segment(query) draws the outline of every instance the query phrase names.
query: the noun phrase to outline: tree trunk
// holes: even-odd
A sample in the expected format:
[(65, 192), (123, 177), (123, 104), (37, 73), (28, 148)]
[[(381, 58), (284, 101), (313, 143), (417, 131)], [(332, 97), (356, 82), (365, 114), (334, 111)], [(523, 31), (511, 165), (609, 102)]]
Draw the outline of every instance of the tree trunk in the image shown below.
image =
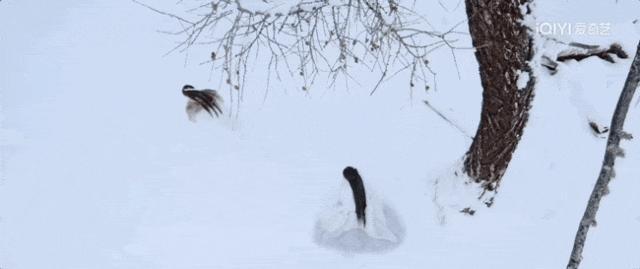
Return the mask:
[(600, 173), (590, 197), (575, 237), (574, 244), (567, 269), (577, 269), (582, 259), (582, 254), (588, 231), (590, 227), (596, 223), (595, 217), (602, 197), (608, 193), (608, 185), (615, 173), (614, 166), (616, 158), (624, 154), (620, 146), (621, 139), (631, 139), (630, 135), (624, 132), (623, 128), (627, 113), (635, 92), (640, 82), (640, 41), (636, 51), (636, 55), (631, 65), (629, 73), (612, 117), (611, 126), (607, 143), (603, 162)]
[(464, 168), (465, 173), (488, 190), (493, 192), (498, 186), (501, 178), (506, 170), (519, 141), (527, 121), (535, 83), (535, 78), (529, 63), (533, 56), (532, 38), (527, 28), (520, 22), (523, 18), (523, 10), (527, 15), (531, 12), (527, 5), (533, 0), (465, 0), (470, 33), (478, 62), (483, 92), (483, 102), (480, 122), (471, 146), (465, 157)]

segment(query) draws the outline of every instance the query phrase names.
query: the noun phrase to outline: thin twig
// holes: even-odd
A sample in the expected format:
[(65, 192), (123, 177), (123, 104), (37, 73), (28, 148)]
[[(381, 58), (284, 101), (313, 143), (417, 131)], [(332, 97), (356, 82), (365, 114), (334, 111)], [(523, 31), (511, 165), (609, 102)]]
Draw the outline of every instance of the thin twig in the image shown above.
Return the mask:
[(437, 109), (430, 104), (427, 100), (424, 100), (425, 105), (426, 105), (440, 117), (463, 134), (466, 137), (472, 140), (473, 140), (473, 136), (472, 136), (456, 123), (452, 120), (451, 120), (442, 113)]
[[(184, 39), (170, 51), (185, 51), (195, 44), (210, 46), (218, 59), (206, 62), (225, 73), (224, 81), (230, 89), (231, 94), (237, 94), (237, 101), (241, 100), (248, 66), (272, 68), (275, 74), (280, 74), (279, 70), (283, 65), (291, 76), (300, 76), (303, 83), (303, 89), (309, 89), (321, 72), (328, 73), (330, 85), (334, 85), (339, 73), (346, 80), (354, 80), (349, 71), (355, 66), (359, 65), (379, 73), (380, 77), (371, 94), (376, 92), (389, 75), (412, 66), (409, 79), (411, 83), (416, 82), (424, 83), (426, 88), (436, 85), (436, 74), (429, 65), (428, 56), (435, 49), (446, 46), (453, 50), (458, 36), (468, 36), (456, 30), (459, 24), (444, 32), (436, 31), (426, 18), (416, 13), (412, 7), (395, 0), (294, 0), (288, 8), (257, 10), (246, 4), (250, 1), (232, 0), (212, 0), (187, 10), (185, 15), (180, 16), (154, 8), (137, 0), (132, 1), (160, 14), (176, 19), (180, 24), (180, 30), (171, 34), (184, 35)], [(274, 64), (259, 65), (260, 58), (247, 56), (265, 51)]]
[(631, 139), (630, 135), (624, 132), (623, 128), (627, 113), (635, 92), (640, 82), (640, 43), (639, 41), (636, 54), (631, 66), (623, 89), (621, 93), (611, 122), (609, 135), (607, 143), (603, 162), (600, 173), (589, 199), (588, 203), (580, 223), (576, 234), (572, 251), (567, 267), (569, 269), (577, 269), (582, 261), (582, 253), (590, 227), (596, 225), (596, 216), (602, 197), (609, 192), (608, 184), (615, 175), (614, 168), (616, 158), (624, 156), (624, 152), (620, 146), (621, 139)]

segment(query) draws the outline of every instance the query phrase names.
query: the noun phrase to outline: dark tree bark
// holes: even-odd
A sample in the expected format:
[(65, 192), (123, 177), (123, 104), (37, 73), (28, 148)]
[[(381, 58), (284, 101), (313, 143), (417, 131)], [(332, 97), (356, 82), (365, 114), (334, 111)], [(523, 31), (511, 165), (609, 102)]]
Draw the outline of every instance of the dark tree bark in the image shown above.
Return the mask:
[[(507, 168), (520, 139), (528, 119), (528, 114), (534, 94), (535, 78), (529, 63), (533, 56), (532, 38), (527, 27), (520, 23), (523, 18), (523, 11), (530, 13), (528, 5), (533, 0), (465, 0), (470, 33), (478, 62), (483, 92), (483, 99), (480, 123), (470, 148), (465, 157), (464, 170), (470, 177), (490, 191), (495, 190)], [(526, 82), (519, 90), (518, 81), (520, 76), (525, 76), (520, 83)]]
[(596, 223), (595, 217), (602, 197), (608, 193), (608, 184), (614, 176), (614, 166), (616, 158), (624, 153), (620, 147), (620, 143), (621, 139), (631, 139), (631, 135), (623, 131), (623, 127), (630, 104), (633, 98), (634, 94), (640, 83), (640, 43), (639, 41), (636, 54), (631, 66), (629, 73), (612, 117), (611, 126), (607, 143), (603, 162), (600, 173), (590, 197), (575, 237), (573, 248), (567, 268), (570, 269), (577, 269), (582, 259), (582, 254), (588, 231), (590, 227)]

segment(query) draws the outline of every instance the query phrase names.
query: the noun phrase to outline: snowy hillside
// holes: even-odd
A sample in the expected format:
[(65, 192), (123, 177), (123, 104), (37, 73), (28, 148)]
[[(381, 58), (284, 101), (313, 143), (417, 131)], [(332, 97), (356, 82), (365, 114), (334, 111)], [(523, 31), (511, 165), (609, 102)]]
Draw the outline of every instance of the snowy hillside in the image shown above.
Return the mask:
[[(491, 209), (479, 207), (473, 217), (459, 213), (458, 203), (469, 197), (463, 183), (453, 173), (472, 141), (423, 104), (427, 100), (472, 135), (478, 124), (482, 90), (472, 49), (455, 50), (457, 67), (448, 49), (434, 52), (431, 64), (437, 67), (437, 90), (410, 89), (404, 76), (387, 81), (372, 97), (369, 93), (378, 76), (364, 71), (355, 75), (357, 82), (331, 87), (319, 82), (307, 92), (285, 76), (265, 93), (266, 75), (258, 64), (252, 69), (243, 102), (235, 111), (226, 86), (208, 64), (199, 65), (211, 53), (205, 46), (164, 56), (181, 38), (156, 31), (177, 28), (176, 21), (129, 1), (31, 1), (3, 0), (0, 9), (0, 269), (78, 268), (183, 269), (210, 268), (565, 268), (577, 227), (602, 162), (606, 140), (591, 133), (589, 120), (607, 126), (630, 66), (631, 58), (613, 64), (596, 58), (561, 63), (555, 76), (541, 68), (528, 124)], [(598, 213), (598, 225), (590, 231), (581, 268), (640, 268), (640, 106), (636, 95), (625, 126), (637, 138), (623, 144), (627, 155), (616, 163), (616, 175)], [(535, 8), (536, 22), (580, 24), (592, 22), (610, 25), (608, 33), (593, 35), (554, 35), (559, 39), (607, 46), (616, 41), (632, 56), (640, 36), (640, 1), (568, 1), (538, 0)], [(348, 244), (336, 241), (331, 231), (357, 228), (350, 188), (341, 171), (347, 166), (357, 167), (368, 191), (371, 226), (347, 239)], [(221, 90), (226, 114), (217, 120), (202, 114), (196, 123), (189, 121), (185, 112), (186, 99), (179, 91), (184, 84)], [(463, 2), (448, 0), (419, 7), (436, 27), (451, 27), (466, 19)], [(554, 46), (541, 38), (535, 41), (540, 49), (554, 51)], [(172, 1), (157, 5), (164, 10), (183, 11)], [(458, 46), (471, 48), (471, 40), (462, 38)], [(459, 31), (468, 31), (464, 22)]]

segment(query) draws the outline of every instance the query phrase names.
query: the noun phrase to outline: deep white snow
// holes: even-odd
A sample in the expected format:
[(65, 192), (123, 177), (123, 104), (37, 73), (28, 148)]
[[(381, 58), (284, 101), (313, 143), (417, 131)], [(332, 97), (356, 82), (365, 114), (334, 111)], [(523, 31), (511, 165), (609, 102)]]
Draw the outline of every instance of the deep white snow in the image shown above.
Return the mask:
[[(563, 63), (554, 77), (541, 68), (529, 124), (490, 209), (479, 207), (473, 217), (458, 212), (473, 196), (474, 189), (464, 189), (464, 179), (453, 174), (472, 140), (448, 124), (421, 102), (426, 99), (472, 135), (479, 119), (481, 88), (470, 40), (461, 38), (455, 64), (448, 49), (435, 51), (431, 62), (437, 72), (437, 87), (426, 93), (421, 89), (409, 89), (405, 75), (384, 83), (372, 97), (368, 93), (378, 77), (363, 70), (355, 76), (360, 84), (340, 82), (332, 88), (318, 82), (309, 92), (302, 92), (300, 82), (286, 78), (273, 84), (264, 100), (266, 75), (261, 65), (254, 66), (240, 110), (231, 115), (229, 94), (217, 71), (200, 64), (211, 52), (204, 46), (162, 57), (181, 38), (156, 32), (179, 27), (173, 19), (158, 15), (130, 1), (28, 1), (4, 0), (0, 2), (0, 256), (1, 269), (72, 268), (187, 268), (563, 268), (568, 260), (577, 226), (600, 168), (606, 140), (591, 134), (588, 120), (607, 126), (630, 65), (630, 58), (613, 64), (597, 59)], [(581, 268), (640, 268), (640, 180), (639, 105), (632, 106), (625, 127), (637, 138), (623, 144), (627, 156), (616, 163), (616, 175), (598, 213), (598, 226), (590, 231)], [(557, 34), (555, 39), (605, 45), (618, 41), (631, 56), (640, 37), (640, 3), (636, 1), (568, 1), (538, 0), (535, 9), (537, 23), (610, 23), (608, 35)], [(195, 124), (187, 119), (180, 88), (185, 84), (222, 90), (227, 117), (209, 120), (204, 114)], [(340, 171), (348, 164), (359, 169), (371, 196), (367, 229), (357, 228), (348, 189)], [(418, 8), (436, 27), (448, 28), (465, 20), (464, 3), (450, 0), (426, 4), (419, 1)], [(147, 2), (161, 9), (182, 12), (180, 4)], [(554, 52), (554, 43), (537, 40), (537, 46)]]

